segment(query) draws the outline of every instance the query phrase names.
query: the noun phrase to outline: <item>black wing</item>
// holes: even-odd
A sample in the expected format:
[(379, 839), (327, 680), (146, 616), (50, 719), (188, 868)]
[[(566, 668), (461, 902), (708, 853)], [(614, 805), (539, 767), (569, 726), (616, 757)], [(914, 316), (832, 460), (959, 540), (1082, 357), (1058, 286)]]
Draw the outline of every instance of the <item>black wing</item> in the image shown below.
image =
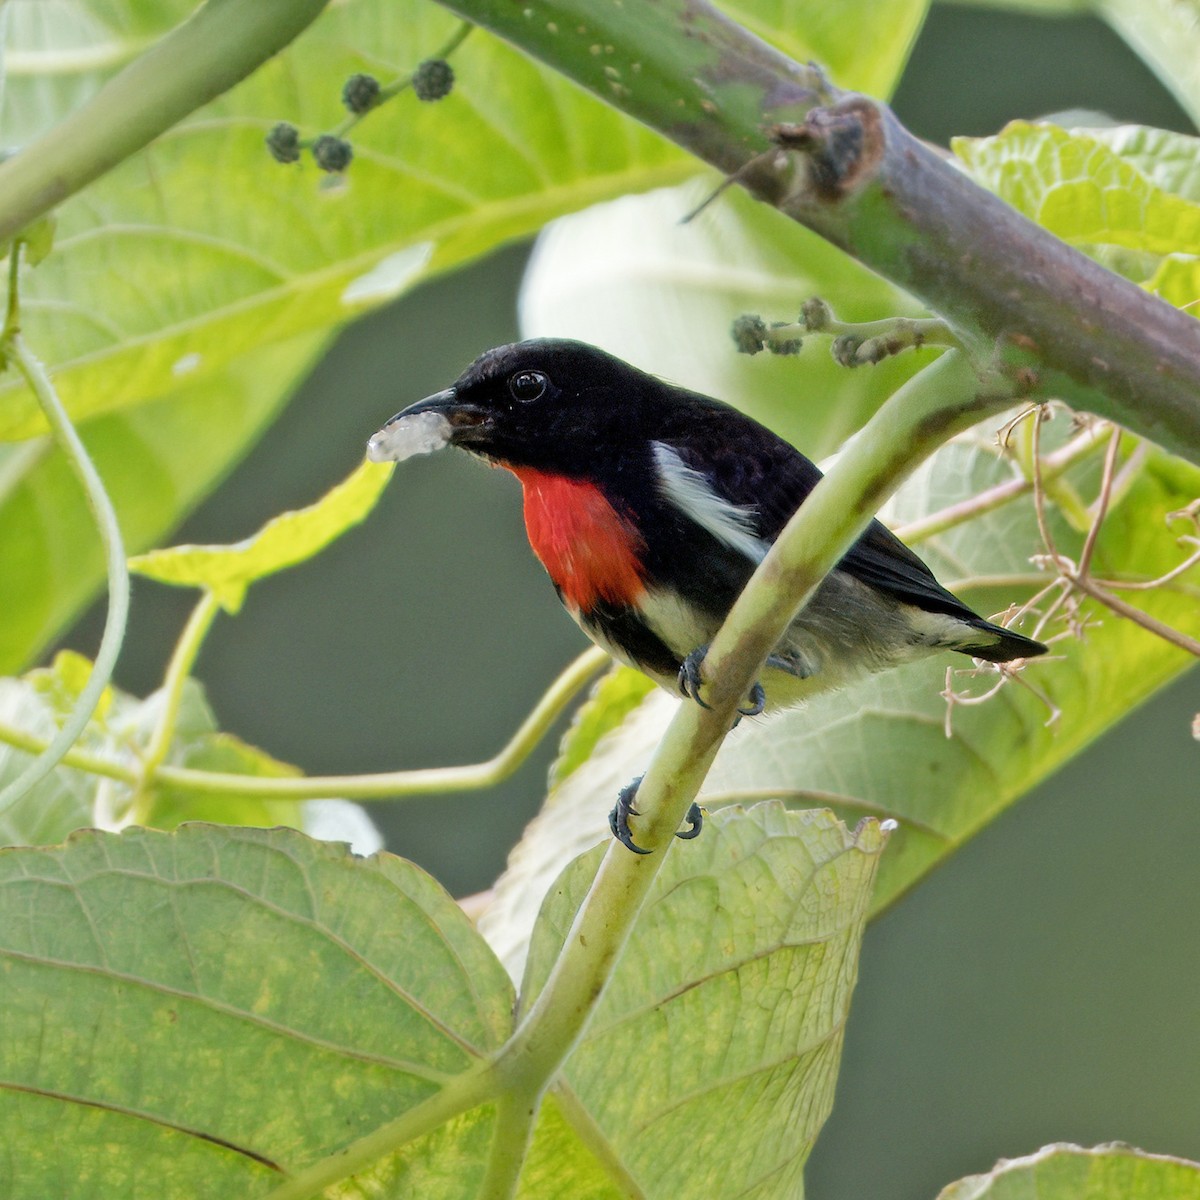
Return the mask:
[[(690, 466), (707, 473), (720, 493), (736, 504), (755, 510), (759, 535), (772, 542), (823, 476), (818, 467), (791, 445), (751, 419), (716, 405), (688, 411), (689, 427), (680, 429), (668, 439)], [(877, 589), (923, 609), (969, 620), (979, 620), (978, 615), (939, 584), (932, 572), (920, 558), (876, 519), (838, 564), (842, 570)]]

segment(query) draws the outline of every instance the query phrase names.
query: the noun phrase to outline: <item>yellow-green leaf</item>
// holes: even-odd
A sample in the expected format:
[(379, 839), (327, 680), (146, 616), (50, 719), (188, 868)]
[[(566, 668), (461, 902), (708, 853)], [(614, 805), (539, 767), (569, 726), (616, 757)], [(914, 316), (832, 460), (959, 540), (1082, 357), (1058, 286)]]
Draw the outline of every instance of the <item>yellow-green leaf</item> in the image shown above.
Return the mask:
[(130, 569), (164, 583), (204, 588), (215, 594), (227, 611), (237, 612), (251, 583), (265, 576), (307, 560), (369, 514), (390, 477), (394, 464), (364, 462), (346, 479), (313, 505), (272, 518), (259, 532), (243, 541), (225, 546), (180, 545), (130, 559)]

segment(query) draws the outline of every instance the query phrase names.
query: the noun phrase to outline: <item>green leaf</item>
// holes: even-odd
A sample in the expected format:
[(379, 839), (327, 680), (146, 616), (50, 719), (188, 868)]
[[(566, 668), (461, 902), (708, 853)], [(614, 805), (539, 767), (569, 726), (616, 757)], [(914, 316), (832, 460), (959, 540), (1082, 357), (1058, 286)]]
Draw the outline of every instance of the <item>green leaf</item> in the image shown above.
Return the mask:
[[(232, 792), (177, 788), (155, 781), (150, 792), (149, 823), (159, 829), (171, 829), (186, 821), (204, 820), (244, 826), (290, 825), (324, 838), (351, 842), (358, 853), (371, 853), (383, 843), (362, 808), (339, 800), (306, 801), (274, 800)], [(50, 776), (0, 816), (0, 845), (33, 845), (59, 842), (84, 826), (119, 827), (127, 822), (134, 789), (128, 781), (60, 765)], [(191, 679), (185, 684), (174, 734), (165, 762), (172, 766), (243, 775), (250, 779), (296, 777), (301, 771), (218, 729), (200, 683)], [(46, 741), (53, 736), (87, 678), (91, 665), (79, 655), (62, 651), (50, 668), (35, 670), (23, 679), (0, 679), (0, 726)], [(136, 776), (140, 758), (154, 734), (163, 699), (158, 692), (143, 700), (111, 688), (75, 748)], [(17, 776), (28, 761), (28, 755), (0, 741), (0, 786)]]
[(632, 1195), (641, 1195), (635, 1186), (625, 1187), (611, 1156), (573, 1126), (568, 1112), (584, 1125), (588, 1118), (579, 1112), (578, 1100), (560, 1084), (557, 1089), (547, 1093), (541, 1105), (535, 1129), (520, 1176), (516, 1200), (623, 1200)]
[(1158, 189), (1194, 203), (1200, 203), (1200, 138), (1162, 129), (1139, 125), (1121, 125), (1087, 130), (1087, 135), (1107, 147), (1124, 162), (1136, 168), (1140, 174)]
[(815, 0), (728, 0), (720, 6), (723, 11), (798, 62), (818, 61), (838, 86), (886, 99), (895, 88), (928, 10), (928, 0), (858, 0), (854, 3), (833, 5)]
[[(160, 400), (86, 422), (79, 430), (115, 503), (127, 547), (137, 552), (164, 536), (225, 474), (246, 451), (278, 411), (323, 344), (323, 338), (307, 335), (249, 353), (201, 382), (185, 383)], [(69, 465), (45, 437), (17, 446), (0, 445), (0, 546), (4, 546), (4, 570), (0, 572), (0, 673), (20, 671), (90, 600), (104, 577), (103, 554), (87, 502)]]
[(953, 146), (977, 180), (1068, 241), (1178, 307), (1193, 309), (1200, 297), (1200, 139), (1139, 126), (1066, 131), (1052, 126), (1015, 122), (994, 139), (957, 139)]
[(590, 757), (600, 739), (612, 729), (620, 725), (624, 718), (638, 706), (653, 687), (652, 681), (641, 673), (617, 668), (598, 681), (586, 701), (575, 713), (560, 745), (559, 754), (552, 767), (550, 783), (553, 789)]
[(938, 1200), (1071, 1200), (1198, 1200), (1200, 1196), (1200, 1164), (1172, 1157), (1150, 1154), (1123, 1144), (1116, 1143), (1089, 1148), (1066, 1144), (1048, 1145), (1029, 1157), (1002, 1161), (988, 1174), (969, 1176), (941, 1190)]
[(167, 584), (198, 587), (211, 591), (229, 612), (237, 612), (251, 583), (266, 576), (308, 560), (371, 512), (390, 476), (395, 464), (363, 462), (349, 477), (308, 508), (284, 513), (268, 521), (257, 534), (229, 546), (181, 545), (151, 552), (130, 560), (130, 570)]
[[(1062, 636), (1051, 657), (1032, 663), (1021, 677), (1030, 687), (1009, 683), (984, 704), (954, 707), (947, 737), (946, 671), (960, 669), (951, 681), (957, 691), (981, 695), (998, 679), (994, 673), (972, 678), (968, 659), (950, 653), (862, 680), (839, 692), (816, 696), (800, 708), (741, 725), (727, 738), (700, 796), (709, 807), (777, 796), (796, 807), (828, 806), (848, 821), (865, 814), (895, 817), (901, 824), (882, 866), (874, 901), (876, 911), (888, 905), (969, 837), (1143, 700), (1195, 662), (1188, 654), (1089, 601), (1061, 612), (1044, 634)], [(538, 905), (565, 862), (606, 835), (605, 819), (619, 788), (644, 771), (679, 701), (656, 690), (597, 743), (589, 758), (554, 788), (513, 855), (479, 926), (510, 969), (519, 970)], [(1032, 498), (1028, 494), (916, 546), (946, 584), (983, 613), (1000, 613), (1050, 580), (1028, 563), (1041, 549)], [(1181, 563), (1188, 553), (1176, 538), (1192, 531), (1189, 523), (1167, 518), (1200, 495), (1200, 470), (1153, 450), (1108, 518), (1097, 546), (1094, 574), (1101, 579), (1150, 580)], [(923, 466), (899, 494), (889, 516), (901, 526), (1013, 478), (985, 430), (952, 442)], [(1120, 592), (1121, 598), (1195, 638), (1200, 635), (1199, 566), (1168, 586), (1148, 591)], [(1083, 536), (1050, 506), (1050, 529), (1061, 552), (1077, 559)], [(1066, 475), (1085, 498), (1095, 492), (1098, 465), (1093, 455)], [(1069, 634), (1083, 623), (1080, 639)]]
[[(290, 831), (237, 830), (193, 824), (171, 835), (134, 828), (119, 836), (85, 832), (58, 848), (0, 853), (0, 956), (5, 972), (6, 1017), (0, 1028), (0, 1117), (6, 1130), (5, 1195), (15, 1200), (97, 1197), (223, 1199), (259, 1195), (429, 1098), (498, 1047), (511, 1029), (512, 990), (501, 967), (451, 899), (423, 871), (385, 854), (366, 860)], [(479, 1109), (382, 1162), (378, 1171), (419, 1181), (470, 1178), (487, 1156), (489, 1111)]]
[[(312, 137), (342, 120), (340, 91), (347, 76), (364, 70), (386, 78), (409, 70), (443, 43), (458, 22), (438, 7), (420, 0), (358, 0), (331, 6), (306, 34), (248, 79), (60, 207), (55, 252), (23, 282), (23, 324), (29, 342), (51, 367), (65, 404), (76, 419), (129, 406), (173, 390), (181, 377), (207, 378), (253, 347), (344, 322), (408, 289), (423, 277), (468, 261), (506, 241), (533, 232), (549, 218), (620, 192), (680, 178), (688, 163), (684, 154), (484, 32), (475, 31), (454, 57), (457, 85), (439, 104), (421, 104), (408, 92), (353, 130), (354, 161), (342, 185), (331, 188), (309, 159), (289, 168), (272, 161), (263, 143), (274, 122), (289, 119)], [(182, 14), (178, 0), (110, 5), (113, 24), (128, 29), (101, 70), (88, 65), (70, 20), (13, 22), (9, 50), (26, 69), (9, 74), (0, 129), (4, 144), (19, 144), (81, 104), (127, 55), (131, 39)], [(21, 438), (45, 429), (33, 401), (18, 380), (0, 379), (0, 438)]]
[(694, 181), (688, 185), (605, 204), (555, 222), (541, 235), (521, 292), (521, 323), (525, 335), (576, 337), (599, 345), (642, 368), (740, 407), (816, 458), (832, 452), (901, 384), (929, 360), (926, 351), (897, 356), (869, 369), (849, 371), (833, 363), (828, 338), (810, 337), (798, 357), (736, 355), (730, 333), (733, 319), (744, 312), (760, 313), (766, 320), (795, 320), (804, 300), (816, 294), (828, 300), (845, 320), (868, 320), (921, 311), (900, 291), (775, 210), (732, 188), (687, 225), (679, 223), (712, 190), (708, 182)]
[[(1121, 144), (1110, 134), (1102, 139), (1095, 131), (1065, 130), (1052, 125), (1013, 121), (1000, 135), (986, 139), (955, 138), (952, 148), (978, 182), (1069, 243), (1084, 246), (1116, 247), (1157, 256), (1200, 253), (1200, 202), (1166, 190), (1161, 182), (1175, 182), (1185, 176), (1178, 157), (1158, 173), (1158, 184), (1138, 168), (1146, 162), (1144, 147), (1128, 161), (1112, 147)], [(1200, 141), (1176, 135), (1172, 145), (1176, 155), (1183, 155), (1186, 142), (1192, 142), (1189, 157), (1193, 165), (1200, 160)]]
[[(844, 1027), (875, 869), (887, 837), (872, 819), (851, 833), (828, 812), (790, 813), (776, 803), (723, 812), (709, 823), (701, 839), (671, 852), (582, 1040), (564, 1066), (559, 1087), (562, 1116), (581, 1141), (566, 1164), (583, 1159), (585, 1145), (634, 1183), (618, 1193), (685, 1200), (737, 1195), (761, 1198), (798, 1195), (804, 1161), (832, 1103)], [(552, 890), (537, 921), (521, 996), (526, 1010), (546, 979), (603, 856), (600, 847), (570, 865)], [(529, 1195), (567, 1195), (552, 1187)], [(535, 1136), (529, 1171), (539, 1157)]]

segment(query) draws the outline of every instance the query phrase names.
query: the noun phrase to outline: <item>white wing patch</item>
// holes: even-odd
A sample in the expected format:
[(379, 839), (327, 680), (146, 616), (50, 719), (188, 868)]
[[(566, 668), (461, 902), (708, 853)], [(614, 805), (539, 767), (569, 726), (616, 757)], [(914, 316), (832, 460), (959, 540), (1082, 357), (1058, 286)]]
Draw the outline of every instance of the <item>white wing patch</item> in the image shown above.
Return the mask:
[(653, 442), (652, 451), (659, 474), (659, 486), (662, 497), (718, 540), (757, 563), (767, 552), (767, 544), (754, 533), (754, 509), (734, 505), (716, 492), (700, 472), (688, 466), (671, 446), (662, 442)]

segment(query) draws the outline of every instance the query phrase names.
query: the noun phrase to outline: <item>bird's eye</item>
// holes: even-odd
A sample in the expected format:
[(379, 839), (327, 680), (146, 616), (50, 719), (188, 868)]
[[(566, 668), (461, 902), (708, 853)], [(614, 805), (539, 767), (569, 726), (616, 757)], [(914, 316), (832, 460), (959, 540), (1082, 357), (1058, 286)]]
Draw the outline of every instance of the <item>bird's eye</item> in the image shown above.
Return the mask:
[(532, 401), (538, 399), (546, 392), (549, 381), (543, 373), (536, 371), (523, 371), (515, 374), (508, 381), (509, 390), (514, 399), (521, 401)]

